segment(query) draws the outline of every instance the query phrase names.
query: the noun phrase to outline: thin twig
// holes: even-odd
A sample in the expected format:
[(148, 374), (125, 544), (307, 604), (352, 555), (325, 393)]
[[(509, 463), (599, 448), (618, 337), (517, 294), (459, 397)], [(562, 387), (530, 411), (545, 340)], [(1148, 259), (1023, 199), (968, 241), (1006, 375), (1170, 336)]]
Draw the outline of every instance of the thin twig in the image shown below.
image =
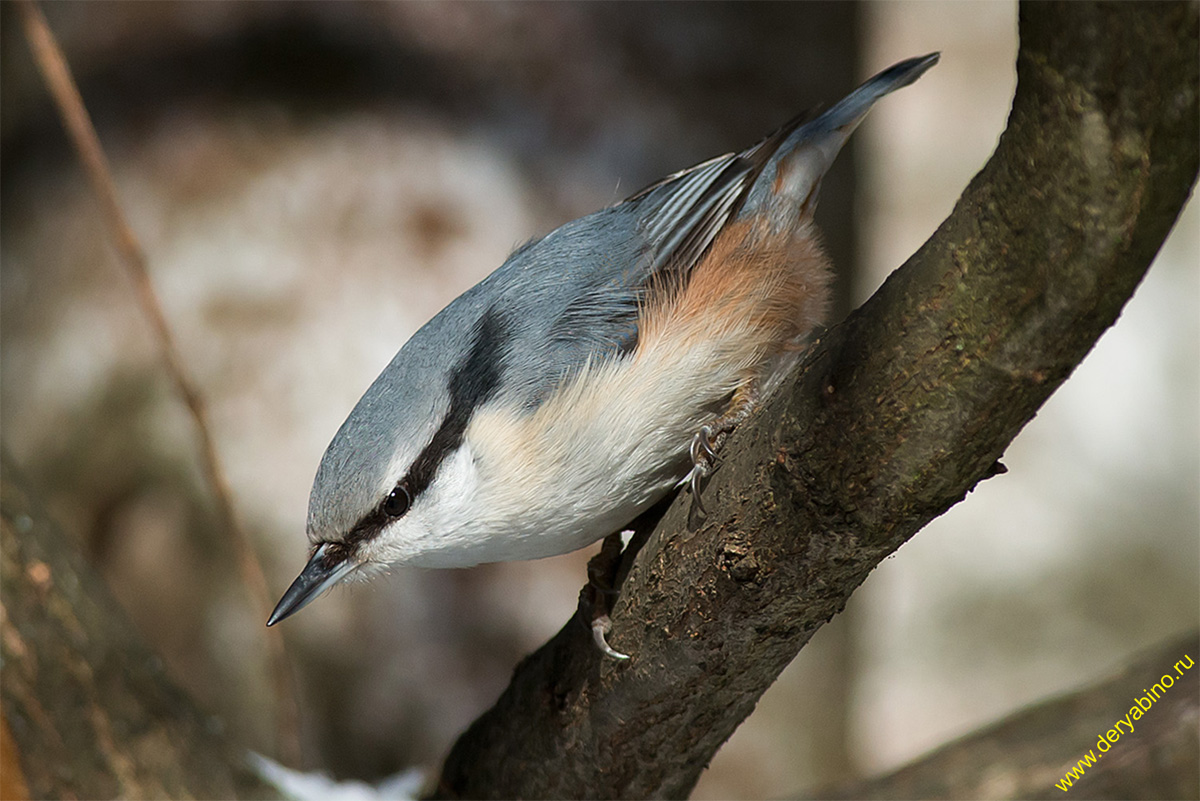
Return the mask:
[[(169, 375), (194, 418), (206, 472), (224, 529), (228, 532), (242, 578), (256, 608), (256, 617), (265, 621), (271, 610), (269, 590), (262, 567), (235, 513), (231, 489), (220, 462), (202, 396), (186, 372), (175, 341), (148, 273), (146, 257), (122, 210), (107, 159), (64, 56), (38, 5), (32, 0), (19, 2), (27, 39), (38, 66), (97, 197), (121, 259), (130, 273), (141, 307), (158, 342), (161, 357)], [(283, 760), (299, 765), (298, 709), (281, 636), (265, 632), (270, 668), (276, 693), (277, 747)]]

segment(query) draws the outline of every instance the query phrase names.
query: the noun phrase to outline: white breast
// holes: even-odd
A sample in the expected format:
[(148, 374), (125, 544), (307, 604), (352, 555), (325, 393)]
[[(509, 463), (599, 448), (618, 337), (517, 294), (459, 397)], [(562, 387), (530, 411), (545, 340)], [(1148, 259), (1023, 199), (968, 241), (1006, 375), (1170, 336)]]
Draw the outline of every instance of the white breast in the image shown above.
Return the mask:
[(571, 551), (585, 546), (623, 526), (666, 494), (689, 470), (688, 450), (695, 431), (721, 414), (724, 403), (745, 375), (738, 367), (695, 349), (681, 359), (661, 360), (631, 357), (586, 369), (530, 416), (496, 410), (477, 413), (465, 436), (477, 473), (473, 519), (463, 521), (483, 561), (537, 558)]

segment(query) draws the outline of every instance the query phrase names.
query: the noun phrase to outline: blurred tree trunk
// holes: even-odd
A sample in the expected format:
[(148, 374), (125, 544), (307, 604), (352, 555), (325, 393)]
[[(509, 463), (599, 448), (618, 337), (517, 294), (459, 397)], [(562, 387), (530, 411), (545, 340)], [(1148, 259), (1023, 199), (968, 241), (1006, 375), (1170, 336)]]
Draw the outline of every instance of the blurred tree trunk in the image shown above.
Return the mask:
[(577, 618), (519, 666), (507, 692), (459, 740), (446, 761), (438, 792), (444, 797), (684, 797), (718, 748), (817, 629), (837, 613), (875, 565), (984, 479), (996, 474), (1006, 446), (1116, 319), (1166, 237), (1196, 180), (1198, 159), (1197, 7), (1193, 4), (1038, 3), (1021, 5), (1018, 87), (1007, 128), (993, 156), (933, 237), (865, 305), (812, 349), (791, 392), (778, 394), (725, 448), (725, 463), (705, 491), (711, 514), (697, 530), (687, 528), (688, 497), (681, 497), (648, 539), (620, 589), (609, 642), (634, 657), (624, 664), (601, 657)]
[(52, 524), (33, 500), (5, 451), (0, 479), (0, 653), (3, 669), (0, 699), (4, 725), (3, 756), (5, 798), (18, 797), (24, 788), (32, 798), (265, 798), (278, 797), (243, 765), (239, 751), (221, 736), (221, 723), (199, 711), (165, 674), (163, 661), (148, 650), (78, 550), (77, 545)]

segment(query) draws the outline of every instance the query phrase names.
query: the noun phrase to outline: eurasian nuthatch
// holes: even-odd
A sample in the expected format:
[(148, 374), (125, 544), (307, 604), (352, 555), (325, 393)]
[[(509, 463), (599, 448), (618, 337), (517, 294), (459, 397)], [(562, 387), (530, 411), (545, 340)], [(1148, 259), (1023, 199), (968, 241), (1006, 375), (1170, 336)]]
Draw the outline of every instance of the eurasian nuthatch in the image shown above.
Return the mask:
[(267, 625), (285, 619), (345, 576), (392, 564), (444, 567), (543, 557), (576, 550), (620, 529), (682, 483), (693, 485), (712, 463), (714, 441), (746, 417), (798, 361), (798, 353), (826, 311), (830, 269), (811, 222), (820, 180), (875, 100), (914, 81), (939, 59), (933, 54), (901, 62), (870, 79), (818, 118), (793, 120), (745, 152), (725, 155), (673, 174), (617, 204), (571, 222), (519, 248), (491, 275), (459, 296), (411, 337), (362, 397), (329, 445), (316, 474), (306, 519), (311, 559), (276, 607)]

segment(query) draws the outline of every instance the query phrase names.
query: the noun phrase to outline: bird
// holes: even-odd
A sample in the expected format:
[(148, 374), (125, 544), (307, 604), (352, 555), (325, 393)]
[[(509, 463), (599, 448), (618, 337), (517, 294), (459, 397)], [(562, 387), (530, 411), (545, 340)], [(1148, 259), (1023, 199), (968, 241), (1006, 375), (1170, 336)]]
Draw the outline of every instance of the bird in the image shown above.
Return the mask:
[(900, 62), (873, 76), (819, 116), (799, 115), (745, 151), (722, 155), (665, 177), (614, 205), (576, 219), (517, 248), (498, 269), (453, 300), (410, 338), (361, 397), (326, 449), (314, 479), (307, 514), (308, 561), (271, 613), (267, 626), (280, 622), (347, 577), (368, 577), (392, 565), (445, 568), (546, 557), (580, 549), (622, 529), (677, 488), (688, 487), (699, 506), (700, 480), (713, 468), (719, 444), (790, 374), (827, 311), (832, 270), (812, 220), (822, 178), (856, 127), (879, 98), (914, 82), (940, 58), (933, 53)]

